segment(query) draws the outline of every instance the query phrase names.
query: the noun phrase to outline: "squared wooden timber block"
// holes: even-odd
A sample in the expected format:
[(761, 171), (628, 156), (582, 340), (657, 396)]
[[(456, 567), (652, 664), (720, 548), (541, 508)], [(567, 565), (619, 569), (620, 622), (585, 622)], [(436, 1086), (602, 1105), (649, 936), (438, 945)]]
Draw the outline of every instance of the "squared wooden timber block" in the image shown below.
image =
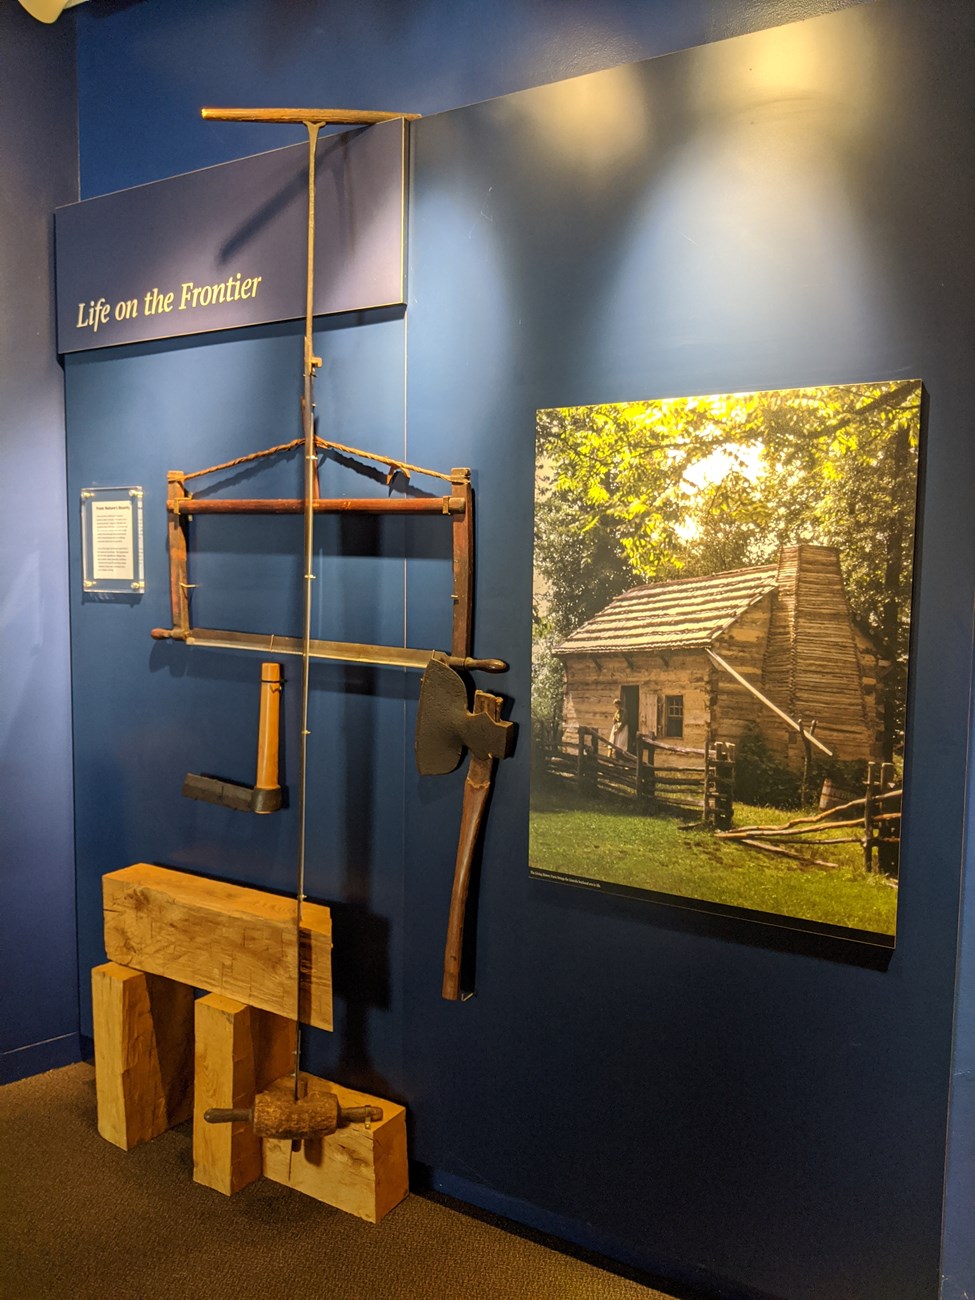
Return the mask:
[[(360, 1123), (340, 1128), (333, 1134), (316, 1140), (303, 1142), (300, 1151), (292, 1152), (289, 1140), (263, 1139), (263, 1170), (266, 1177), (372, 1223), (377, 1223), (408, 1194), (408, 1182), (405, 1109), (394, 1103), (305, 1074), (309, 1092), (333, 1091), (343, 1107), (366, 1105), (381, 1106), (385, 1117), (368, 1128)], [(289, 1095), (293, 1080), (289, 1076), (274, 1083)]]
[(230, 1196), (262, 1176), (262, 1141), (255, 1136), (249, 1123), (209, 1124), (202, 1118), (207, 1108), (246, 1108), (251, 1106), (255, 1095), (292, 1067), (295, 1036), (295, 1022), (218, 994), (209, 994), (195, 1001), (195, 1067), (193, 1117), (193, 1180)]
[(193, 1074), (193, 988), (156, 975), (148, 974), (110, 962), (92, 969), (93, 1021), (98, 1131), (105, 1139), (126, 1150), (148, 1141), (188, 1118), (192, 1112)]
[[(105, 948), (110, 960), (234, 999), (294, 1020), (298, 963), (294, 899), (141, 862), (103, 876)], [(302, 904), (300, 1021), (324, 1029), (332, 1030), (331, 919), (327, 906), (306, 902)]]

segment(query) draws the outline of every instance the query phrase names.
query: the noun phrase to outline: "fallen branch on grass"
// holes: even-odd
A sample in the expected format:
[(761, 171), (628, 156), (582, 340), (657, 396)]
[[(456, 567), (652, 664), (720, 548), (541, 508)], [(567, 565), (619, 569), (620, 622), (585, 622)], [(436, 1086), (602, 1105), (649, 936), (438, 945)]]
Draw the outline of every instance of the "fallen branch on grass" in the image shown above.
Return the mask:
[[(791, 845), (813, 845), (850, 844), (863, 845), (863, 835), (853, 835), (851, 836), (836, 836), (821, 838), (802, 839), (798, 838), (789, 840)], [(774, 840), (776, 836), (771, 835), (760, 838)]]
[[(811, 819), (794, 819), (780, 825), (754, 825), (717, 833), (720, 837), (765, 836), (793, 836), (823, 832), (835, 829), (864, 825), (863, 817), (838, 821), (824, 822), (819, 817)], [(871, 823), (900, 820), (901, 813), (874, 814), (871, 818)]]
[(773, 845), (758, 840), (734, 839), (729, 841), (729, 843), (756, 849), (773, 854), (787, 857), (798, 862), (807, 867), (818, 867), (830, 869), (839, 869), (838, 864), (823, 860), (807, 857), (790, 849)]
[(738, 828), (727, 831), (716, 832), (716, 838), (740, 839), (748, 837), (791, 838), (839, 828), (861, 826), (863, 825), (862, 819), (823, 824), (821, 827), (805, 826), (794, 826), (791, 830), (786, 826), (777, 826), (773, 825)]

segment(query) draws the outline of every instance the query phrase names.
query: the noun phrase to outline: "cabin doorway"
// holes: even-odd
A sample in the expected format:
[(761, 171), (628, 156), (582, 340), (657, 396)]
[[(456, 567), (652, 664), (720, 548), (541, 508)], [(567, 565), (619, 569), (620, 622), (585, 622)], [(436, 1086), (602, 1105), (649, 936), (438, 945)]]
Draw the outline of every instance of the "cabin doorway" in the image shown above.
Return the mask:
[(640, 727), (640, 691), (639, 686), (625, 685), (620, 688), (620, 697), (628, 724), (628, 737), (627, 748), (629, 752), (635, 754), (637, 746), (636, 737)]

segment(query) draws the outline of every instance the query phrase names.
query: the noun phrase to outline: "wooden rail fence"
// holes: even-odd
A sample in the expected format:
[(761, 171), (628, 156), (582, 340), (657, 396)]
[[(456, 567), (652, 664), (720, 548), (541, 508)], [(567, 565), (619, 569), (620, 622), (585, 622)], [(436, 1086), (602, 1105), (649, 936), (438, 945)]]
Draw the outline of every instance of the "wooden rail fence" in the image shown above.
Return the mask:
[[(580, 791), (633, 800), (639, 810), (648, 813), (666, 810), (698, 813), (697, 824), (713, 827), (718, 839), (787, 858), (807, 866), (836, 869), (839, 864), (808, 852), (832, 845), (857, 844), (862, 847), (864, 871), (896, 881), (899, 860), (902, 792), (893, 763), (868, 763), (864, 795), (815, 814), (795, 817), (781, 824), (732, 827), (735, 771), (735, 745), (727, 742), (710, 742), (706, 749), (677, 746), (637, 733), (634, 754), (614, 745), (595, 728), (579, 726), (575, 746), (561, 739), (551, 744), (536, 736), (536, 754), (545, 774), (576, 784)], [(663, 766), (657, 760), (662, 754), (669, 758)]]
[[(730, 827), (733, 810), (734, 772), (734, 745), (716, 741), (705, 749), (670, 745), (638, 732), (635, 738), (635, 754), (614, 745), (595, 728), (579, 726), (575, 747), (562, 743), (541, 746), (543, 770), (553, 777), (574, 781), (580, 790), (634, 799), (641, 810), (652, 813), (662, 807), (697, 812), (702, 822), (720, 828)], [(677, 756), (678, 762), (661, 765), (656, 759), (661, 755)]]
[(796, 860), (806, 865), (836, 869), (837, 863), (798, 851), (799, 849), (840, 844), (858, 844), (862, 847), (864, 871), (871, 874), (879, 873), (890, 879), (897, 879), (899, 861), (902, 793), (892, 763), (868, 763), (864, 796), (845, 802), (814, 815), (795, 817), (779, 825), (759, 825), (718, 830), (716, 837), (722, 840)]

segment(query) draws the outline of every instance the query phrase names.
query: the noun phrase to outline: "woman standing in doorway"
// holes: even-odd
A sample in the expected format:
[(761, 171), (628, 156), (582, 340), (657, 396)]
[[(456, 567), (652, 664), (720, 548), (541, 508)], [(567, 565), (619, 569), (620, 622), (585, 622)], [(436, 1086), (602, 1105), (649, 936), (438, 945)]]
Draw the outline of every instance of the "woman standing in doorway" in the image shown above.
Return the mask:
[(627, 750), (629, 742), (629, 730), (627, 714), (621, 698), (615, 698), (614, 703), (614, 715), (609, 738), (609, 742), (612, 752), (616, 749)]

